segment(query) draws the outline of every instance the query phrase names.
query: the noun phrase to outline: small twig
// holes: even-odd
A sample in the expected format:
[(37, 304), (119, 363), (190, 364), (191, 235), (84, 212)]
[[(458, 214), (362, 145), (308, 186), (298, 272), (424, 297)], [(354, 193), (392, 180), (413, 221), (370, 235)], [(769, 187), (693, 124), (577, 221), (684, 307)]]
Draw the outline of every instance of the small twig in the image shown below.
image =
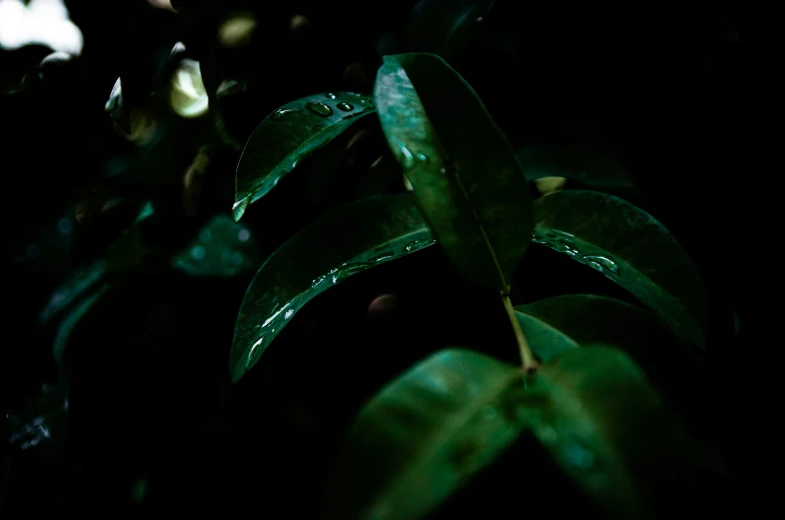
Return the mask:
[(513, 328), (518, 345), (522, 362), (522, 367), (525, 374), (533, 374), (538, 370), (539, 366), (532, 353), (527, 340), (522, 330), (511, 301), (508, 294), (502, 293), (502, 299), (509, 318)]

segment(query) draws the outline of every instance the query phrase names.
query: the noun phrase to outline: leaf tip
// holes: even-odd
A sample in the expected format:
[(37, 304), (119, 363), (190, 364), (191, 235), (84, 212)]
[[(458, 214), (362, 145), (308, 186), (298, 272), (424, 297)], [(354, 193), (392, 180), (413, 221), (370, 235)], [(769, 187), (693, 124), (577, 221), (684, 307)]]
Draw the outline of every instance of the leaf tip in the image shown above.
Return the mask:
[(239, 222), (246, 210), (249, 203), (249, 198), (244, 198), (234, 203), (232, 209), (232, 213), (234, 222)]

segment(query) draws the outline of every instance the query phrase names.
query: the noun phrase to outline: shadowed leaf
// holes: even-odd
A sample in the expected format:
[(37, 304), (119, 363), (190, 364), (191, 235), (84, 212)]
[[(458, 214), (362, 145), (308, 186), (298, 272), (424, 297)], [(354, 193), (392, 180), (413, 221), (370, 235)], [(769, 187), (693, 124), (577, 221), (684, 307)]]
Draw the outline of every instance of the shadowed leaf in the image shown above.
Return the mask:
[(318, 94), (297, 100), (275, 110), (254, 130), (243, 151), (237, 169), (235, 201), (233, 211), (235, 222), (241, 218), (248, 205), (261, 198), (274, 188), (280, 179), (293, 170), (298, 162), (336, 137), (361, 118), (374, 112), (371, 100), (363, 95), (346, 92)]
[(478, 353), (464, 350), (444, 350), (423, 361), (388, 385), (363, 408), (349, 434), (349, 441), (329, 482), (326, 518), (390, 520), (422, 518), (446, 499), (474, 473), (490, 463), (518, 437), (522, 424), (522, 416), (516, 412), (516, 402), (524, 388), (522, 371)]
[(236, 381), (257, 362), (266, 348), (294, 314), (313, 297), (352, 275), (431, 245), (434, 241), (427, 227), (418, 213), (412, 196), (408, 194), (367, 198), (332, 210), (280, 247), (262, 266), (249, 287), (242, 304), (235, 329), (230, 364), (232, 379)]
[(568, 474), (614, 518), (638, 518), (669, 517), (692, 498), (703, 469), (694, 444), (664, 406), (638, 366), (620, 350), (595, 345), (585, 348), (571, 350), (556, 360), (542, 366), (529, 390), (523, 397), (527, 416), (537, 437), (563, 469)]
[(472, 282), (508, 291), (510, 275), (527, 249), (532, 225), (532, 212), (527, 180), (510, 145), (470, 86), (439, 57), (428, 54), (407, 54), (387, 57), (377, 76), (375, 98), (382, 126), (392, 151), (404, 168), (420, 207), (434, 234), (463, 275)]
[(231, 277), (243, 272), (251, 270), (257, 267), (261, 261), (260, 252), (249, 230), (245, 227), (232, 221), (228, 216), (218, 215), (211, 220), (201, 231), (193, 243), (173, 259), (173, 266), (193, 276), (204, 276)]
[(536, 200), (534, 204), (536, 219), (533, 242), (545, 245), (601, 272), (624, 288), (650, 308), (675, 331), (694, 344), (704, 348), (704, 333), (707, 323), (705, 291), (700, 275), (686, 254), (668, 231), (649, 214), (617, 197), (593, 191), (576, 190), (556, 192)]
[(528, 180), (535, 180), (547, 177), (563, 177), (577, 181), (586, 188), (601, 191), (609, 189), (634, 188), (634, 183), (618, 163), (608, 156), (588, 148), (557, 146), (544, 146), (523, 149), (517, 153)]
[[(691, 423), (707, 420), (710, 413), (708, 393), (711, 388), (708, 372), (702, 361), (687, 344), (651, 313), (627, 303), (607, 297), (587, 294), (577, 294), (554, 297), (517, 307), (516, 311), (539, 323), (543, 323), (581, 345), (596, 343), (616, 345), (640, 365), (654, 385), (685, 420)], [(538, 347), (538, 342), (531, 341), (532, 348)]]

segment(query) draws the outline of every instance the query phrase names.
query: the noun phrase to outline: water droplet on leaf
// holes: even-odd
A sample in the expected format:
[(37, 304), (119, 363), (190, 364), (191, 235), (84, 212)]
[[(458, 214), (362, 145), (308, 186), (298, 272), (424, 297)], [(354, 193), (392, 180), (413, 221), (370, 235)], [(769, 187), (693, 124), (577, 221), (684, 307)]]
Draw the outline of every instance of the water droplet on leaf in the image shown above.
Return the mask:
[(282, 119), (285, 115), (294, 112), (296, 112), (296, 109), (294, 109), (280, 108), (273, 112), (270, 117), (273, 120), (278, 120)]
[(192, 258), (196, 260), (201, 260), (205, 258), (206, 252), (205, 248), (199, 245), (197, 245), (192, 248), (190, 253)]
[(348, 112), (354, 109), (354, 106), (348, 103), (344, 102), (341, 102), (336, 105), (339, 110), (343, 111)]
[(306, 108), (312, 112), (323, 117), (327, 117), (333, 114), (332, 109), (324, 103), (316, 102), (310, 102), (306, 104)]
[(323, 95), (328, 98), (332, 100), (334, 100), (336, 99), (336, 95), (333, 93), (331, 92), (327, 92)]

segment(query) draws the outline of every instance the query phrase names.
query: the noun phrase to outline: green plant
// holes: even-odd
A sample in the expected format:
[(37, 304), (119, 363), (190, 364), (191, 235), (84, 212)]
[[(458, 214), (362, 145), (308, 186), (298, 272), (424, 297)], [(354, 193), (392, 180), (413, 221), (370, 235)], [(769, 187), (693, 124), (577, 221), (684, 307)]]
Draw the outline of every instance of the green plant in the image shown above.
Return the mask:
[[(703, 369), (699, 353), (705, 345), (706, 303), (702, 282), (692, 263), (668, 231), (648, 214), (616, 196), (588, 190), (557, 191), (533, 200), (519, 159), (470, 86), (440, 58), (429, 53), (388, 56), (377, 74), (373, 101), (361, 94), (324, 92), (281, 107), (264, 120), (250, 138), (237, 168), (236, 220), (300, 163), (355, 123), (377, 113), (382, 131), (412, 193), (378, 195), (335, 207), (284, 244), (259, 269), (244, 298), (237, 321), (230, 359), (231, 378), (236, 382), (257, 363), (290, 319), (313, 297), (350, 276), (437, 244), (467, 281), (499, 292), (498, 310), (507, 314), (520, 356), (520, 367), (457, 346), (432, 354), (383, 388), (359, 413), (328, 482), (325, 518), (413, 519), (435, 512), (463, 486), (497, 459), (507, 457), (512, 446), (528, 438), (529, 449), (543, 451), (605, 515), (624, 518), (668, 517), (682, 512), (698, 496), (707, 475), (723, 474), (723, 466), (705, 443), (696, 444), (686, 430), (702, 427), (695, 414), (706, 406), (697, 388)], [(649, 309), (595, 295), (568, 295), (523, 304), (527, 289), (516, 285), (516, 268), (532, 243), (552, 249), (604, 274)]]

